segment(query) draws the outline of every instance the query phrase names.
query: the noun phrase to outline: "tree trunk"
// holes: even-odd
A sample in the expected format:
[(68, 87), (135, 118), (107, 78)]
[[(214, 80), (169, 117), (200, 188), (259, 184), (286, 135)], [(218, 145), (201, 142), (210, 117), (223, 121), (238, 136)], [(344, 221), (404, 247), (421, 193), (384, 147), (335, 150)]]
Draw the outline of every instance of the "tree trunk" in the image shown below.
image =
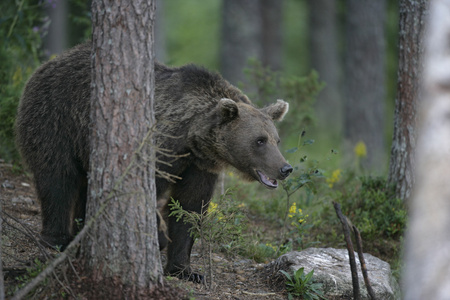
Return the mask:
[[(3, 268), (2, 251), (2, 247), (0, 247), (0, 300), (4, 300), (5, 298), (5, 288), (4, 281)], [(3, 236), (3, 218), (4, 217), (0, 218), (0, 236)], [(2, 204), (0, 202), (0, 215), (4, 216), (3, 215)]]
[(228, 0), (223, 1), (222, 16), (222, 27), (221, 65), (221, 72), (224, 78), (236, 85), (240, 82), (245, 82), (244, 70), (249, 58), (256, 58), (261, 60), (262, 56), (261, 38), (262, 20), (260, 10), (260, 0)]
[(339, 80), (341, 67), (339, 62), (339, 58), (337, 45), (338, 35), (336, 15), (336, 1), (322, 0), (308, 0), (310, 16), (309, 25), (309, 36), (311, 63), (311, 67), (317, 71), (320, 77), (326, 84), (325, 88), (318, 94), (316, 108), (320, 126), (333, 136), (340, 135), (342, 131), (343, 116), (342, 115), (343, 108)]
[(449, 40), (450, 32), (450, 1), (446, 0), (431, 0), (430, 12), (428, 18), (426, 46), (424, 58), (424, 90), (423, 105), (421, 105), (420, 122), (421, 126), (417, 143), (416, 160), (416, 182), (410, 205), (411, 210), (405, 248), (405, 266), (403, 270), (403, 293), (404, 299), (412, 300), (427, 299), (448, 299), (450, 294), (450, 237), (449, 233), (450, 223), (450, 177), (449, 173), (450, 165), (450, 48)]
[(166, 43), (166, 38), (165, 13), (165, 6), (163, 0), (156, 0), (156, 11), (155, 30), (154, 28), (155, 34), (155, 56), (156, 60), (162, 63), (166, 62), (166, 54), (167, 50)]
[(63, 51), (67, 49), (68, 37), (67, 23), (69, 15), (68, 12), (68, 1), (47, 1), (45, 5), (45, 10), (47, 15), (50, 20), (50, 23), (48, 28), (48, 32), (44, 39), (45, 56), (48, 58), (53, 55), (62, 53)]
[[(93, 58), (91, 112), (91, 145), (90, 168), (86, 222), (96, 219), (88, 237), (83, 242), (81, 248), (81, 256), (84, 266), (93, 281), (101, 286), (107, 285), (109, 295), (122, 295), (126, 298), (139, 298), (162, 282), (162, 274), (156, 220), (156, 194), (154, 166), (154, 154), (149, 136), (154, 124), (153, 102), (154, 96), (154, 56), (153, 47), (154, 1), (132, 0), (111, 1), (95, 0), (92, 5), (93, 39)], [(105, 289), (99, 288), (100, 295), (106, 298)], [(105, 213), (99, 214), (106, 206)]]
[(385, 160), (384, 124), (385, 94), (385, 37), (384, 32), (385, 10), (385, 0), (347, 0), (347, 9), (345, 68), (345, 92), (344, 129), (346, 141), (351, 151), (356, 144), (361, 141), (365, 143), (367, 150), (367, 158), (362, 161), (362, 166), (370, 170), (381, 172), (384, 168)]
[(411, 192), (414, 182), (414, 152), (416, 140), (416, 111), (420, 93), (419, 89), (422, 70), (423, 41), (424, 21), (427, 14), (427, 6), (428, 0), (401, 0), (399, 10), (400, 10), (399, 27), (399, 59), (398, 74), (397, 95), (395, 107), (393, 140), (392, 142), (388, 181), (391, 184), (396, 184), (396, 196), (406, 201), (410, 198)]
[(260, 0), (260, 9), (262, 20), (262, 31), (261, 35), (262, 41), (262, 61), (264, 65), (270, 67), (272, 70), (277, 71), (281, 70), (282, 66), (282, 53), (283, 39), (282, 35), (283, 5), (283, 0)]

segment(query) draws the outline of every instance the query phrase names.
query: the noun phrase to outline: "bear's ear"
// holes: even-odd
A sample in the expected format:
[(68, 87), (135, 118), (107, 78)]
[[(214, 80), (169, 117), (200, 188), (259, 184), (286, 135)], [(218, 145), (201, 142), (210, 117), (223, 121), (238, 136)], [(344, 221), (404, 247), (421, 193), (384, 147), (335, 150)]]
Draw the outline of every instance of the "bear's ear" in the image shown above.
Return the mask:
[(223, 123), (231, 121), (238, 117), (239, 114), (238, 107), (235, 101), (232, 100), (227, 98), (224, 98), (219, 101), (219, 107), (221, 118)]
[(289, 110), (289, 104), (286, 102), (282, 100), (278, 99), (276, 103), (261, 109), (262, 112), (265, 113), (275, 121), (281, 121)]

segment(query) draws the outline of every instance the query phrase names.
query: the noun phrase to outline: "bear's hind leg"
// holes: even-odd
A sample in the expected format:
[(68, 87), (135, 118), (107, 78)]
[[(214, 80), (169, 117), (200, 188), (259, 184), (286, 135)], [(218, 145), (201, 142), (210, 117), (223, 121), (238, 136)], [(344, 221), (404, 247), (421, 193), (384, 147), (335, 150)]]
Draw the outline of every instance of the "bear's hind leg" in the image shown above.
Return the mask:
[[(82, 174), (77, 173), (70, 176), (66, 174), (58, 176), (54, 173), (52, 177), (42, 175), (36, 179), (36, 186), (38, 197), (41, 203), (42, 217), (42, 231), (41, 238), (45, 246), (58, 247), (62, 251), (69, 244), (76, 232), (74, 232), (75, 206), (79, 205), (79, 197), (83, 194), (80, 190), (83, 186), (82, 182), (83, 178)], [(40, 173), (43, 174), (50, 174), (48, 173)]]
[[(177, 223), (175, 217), (169, 217), (169, 236), (170, 240), (168, 245), (167, 262), (165, 270), (165, 274), (200, 283), (204, 279), (201, 275), (193, 273), (190, 267), (190, 255), (194, 240), (189, 234), (190, 224), (185, 224), (182, 219)], [(181, 176), (182, 179), (173, 186), (172, 193), (172, 198), (179, 201), (184, 210), (201, 213), (202, 209), (202, 205), (207, 206), (212, 196), (217, 178), (217, 175), (203, 171), (194, 166), (190, 166)]]
[(80, 175), (78, 183), (79, 183), (78, 190), (78, 198), (73, 201), (72, 204), (74, 208), (74, 212), (71, 220), (72, 222), (72, 231), (71, 233), (74, 237), (81, 230), (84, 225), (86, 212), (87, 190), (88, 186), (87, 175), (84, 171)]

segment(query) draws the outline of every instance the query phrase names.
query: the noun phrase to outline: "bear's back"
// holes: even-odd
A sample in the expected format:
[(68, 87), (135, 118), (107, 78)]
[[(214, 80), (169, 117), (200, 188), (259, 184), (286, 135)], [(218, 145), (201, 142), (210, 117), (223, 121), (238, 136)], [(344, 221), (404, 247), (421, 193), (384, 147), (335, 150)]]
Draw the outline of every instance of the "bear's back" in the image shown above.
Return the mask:
[[(59, 56), (47, 62), (37, 69), (26, 85), (19, 107), (16, 124), (17, 142), (24, 158), (32, 169), (37, 170), (45, 166), (50, 167), (58, 159), (70, 163), (74, 158), (82, 164), (84, 169), (88, 169), (91, 78), (91, 43), (83, 43), (65, 52)], [(229, 98), (235, 101), (251, 104), (249, 100), (241, 91), (230, 84), (218, 74), (192, 64), (176, 68), (172, 68), (156, 62), (155, 67), (155, 102), (154, 109), (160, 132), (171, 135), (182, 136), (189, 130), (188, 126), (195, 118), (200, 118), (213, 110), (221, 98)], [(60, 150), (56, 159), (54, 152), (55, 146)]]
[(89, 153), (88, 134), (90, 98), (90, 47), (86, 44), (81, 44), (50, 60), (38, 68), (26, 84), (19, 106), (16, 122), (16, 141), (24, 159), (32, 170), (37, 170), (45, 168), (57, 168), (57, 164), (70, 164), (75, 155), (86, 169)]

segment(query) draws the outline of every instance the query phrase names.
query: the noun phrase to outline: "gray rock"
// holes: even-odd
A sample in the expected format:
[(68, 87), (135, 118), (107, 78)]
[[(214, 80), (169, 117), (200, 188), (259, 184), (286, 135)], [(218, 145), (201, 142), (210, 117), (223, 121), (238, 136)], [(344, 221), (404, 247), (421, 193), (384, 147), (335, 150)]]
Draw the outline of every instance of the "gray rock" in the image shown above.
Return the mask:
[(15, 197), (11, 200), (13, 204), (17, 204), (18, 203), (32, 205), (34, 204), (34, 201), (29, 197), (27, 197), (20, 195), (17, 197)]
[(15, 189), (15, 188), (14, 184), (10, 182), (7, 180), (6, 180), (2, 183), (2, 187), (6, 189)]
[[(281, 256), (276, 260), (266, 265), (263, 271), (269, 280), (275, 283), (279, 282), (284, 279), (279, 269), (292, 273), (304, 266), (305, 275), (314, 269), (313, 281), (322, 284), (324, 295), (327, 299), (353, 299), (353, 288), (348, 253), (348, 249), (320, 248), (309, 248), (300, 252), (290, 252)], [(400, 289), (398, 284), (392, 275), (389, 264), (365, 252), (364, 256), (370, 282), (377, 299), (400, 299)], [(356, 261), (358, 268), (358, 273), (361, 296), (361, 299), (370, 299), (365, 286), (357, 253), (355, 253)]]

